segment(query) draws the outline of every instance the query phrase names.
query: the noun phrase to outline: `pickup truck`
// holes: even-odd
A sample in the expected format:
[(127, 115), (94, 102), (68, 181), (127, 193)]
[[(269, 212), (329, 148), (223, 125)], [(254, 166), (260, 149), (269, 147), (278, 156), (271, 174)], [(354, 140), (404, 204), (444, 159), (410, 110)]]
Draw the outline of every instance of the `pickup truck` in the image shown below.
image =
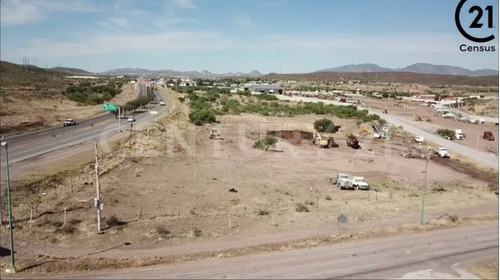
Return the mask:
[(76, 121), (75, 121), (72, 119), (67, 119), (63, 122), (63, 126), (72, 126), (76, 125)]
[(465, 137), (461, 129), (456, 129), (455, 132), (455, 139), (458, 140), (463, 140)]
[(448, 152), (445, 147), (441, 147), (435, 152), (440, 156), (438, 157), (445, 158), (449, 158), (450, 156)]
[(348, 188), (353, 188), (352, 183), (352, 181), (349, 175), (347, 174), (338, 173), (336, 176), (330, 178), (330, 182), (335, 185), (339, 188), (341, 189)]
[(370, 187), (366, 181), (365, 181), (364, 177), (353, 177), (352, 182), (353, 188), (367, 190), (371, 189), (370, 188)]
[(349, 175), (347, 174), (342, 174), (340, 173), (331, 179), (332, 183), (337, 185), (338, 188), (343, 189), (354, 189), (352, 181)]

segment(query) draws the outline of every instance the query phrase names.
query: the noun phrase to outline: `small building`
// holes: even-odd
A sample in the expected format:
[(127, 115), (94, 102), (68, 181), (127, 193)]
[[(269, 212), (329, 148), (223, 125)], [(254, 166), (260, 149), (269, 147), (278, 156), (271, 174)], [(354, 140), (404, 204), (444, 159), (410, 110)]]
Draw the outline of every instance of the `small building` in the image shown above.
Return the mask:
[(253, 94), (283, 94), (284, 92), (283, 88), (282, 87), (278, 85), (260, 84), (256, 84), (252, 85), (246, 85), (244, 86), (244, 90), (248, 90)]

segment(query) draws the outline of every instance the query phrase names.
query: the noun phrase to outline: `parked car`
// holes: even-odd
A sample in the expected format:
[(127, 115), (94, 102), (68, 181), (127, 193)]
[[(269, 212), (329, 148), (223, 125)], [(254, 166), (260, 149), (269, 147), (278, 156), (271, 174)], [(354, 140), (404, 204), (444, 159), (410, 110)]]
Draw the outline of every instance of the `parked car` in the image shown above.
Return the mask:
[(136, 120), (133, 116), (129, 116), (131, 117), (128, 117), (128, 122), (135, 122)]
[(438, 147), (437, 154), (440, 156), (438, 157), (445, 158), (449, 158), (450, 156), (446, 148), (442, 147), (440, 147), (439, 149)]
[(330, 177), (330, 183), (334, 184), (338, 184), (339, 180), (342, 179), (350, 179), (350, 176), (347, 174), (338, 173), (338, 174), (334, 175), (336, 176)]
[(72, 119), (67, 119), (63, 122), (63, 126), (72, 126), (76, 125), (76, 121), (75, 121)]
[(159, 104), (162, 106), (165, 106), (167, 104), (162, 100), (162, 102), (161, 100)]
[(354, 189), (352, 181), (349, 175), (347, 174), (343, 174), (339, 173), (334, 179), (332, 183), (337, 185), (338, 188), (343, 189)]
[(371, 189), (370, 188), (369, 184), (365, 181), (364, 177), (359, 177), (359, 176), (357, 177), (353, 177), (352, 182), (353, 188), (367, 190)]
[(483, 135), (483, 139), (487, 140), (488, 141), (494, 141), (495, 139), (493, 133), (490, 131), (485, 131)]

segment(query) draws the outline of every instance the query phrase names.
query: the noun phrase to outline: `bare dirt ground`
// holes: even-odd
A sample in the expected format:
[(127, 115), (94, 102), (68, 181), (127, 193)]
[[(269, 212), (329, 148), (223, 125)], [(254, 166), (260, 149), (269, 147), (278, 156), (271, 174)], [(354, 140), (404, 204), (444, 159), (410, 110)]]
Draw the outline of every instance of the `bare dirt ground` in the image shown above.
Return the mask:
[[(319, 149), (306, 139), (280, 139), (275, 149), (267, 152), (252, 149), (253, 142), (271, 131), (296, 130), (311, 132), (313, 122), (325, 116), (310, 115), (288, 118), (247, 115), (217, 117), (219, 123), (209, 126), (195, 127), (187, 122), (188, 107), (172, 97), (175, 104), (172, 115), (154, 126), (149, 139), (144, 135), (138, 133), (111, 153), (101, 157), (101, 188), (104, 205), (104, 235), (95, 234), (95, 210), (92, 206), (95, 189), (92, 164), (80, 171), (58, 174), (51, 178), (15, 188), (13, 195), (17, 242), (31, 248), (30, 254), (43, 256), (46, 251), (38, 251), (31, 244), (71, 249), (75, 251), (102, 248), (125, 240), (131, 243), (130, 248), (153, 248), (176, 245), (202, 240), (206, 242), (220, 238), (231, 238), (317, 227), (333, 222), (342, 212), (354, 223), (394, 217), (419, 211), (421, 203), (421, 188), (423, 184), (425, 161), (420, 159), (404, 159), (399, 154), (407, 149), (407, 138), (396, 137), (390, 142), (373, 140), (367, 124), (360, 128), (356, 128), (356, 121), (332, 118), (336, 124), (343, 126), (335, 135), (339, 148)], [(428, 169), (429, 186), (426, 197), (426, 209), (432, 211), (476, 206), (498, 201), (498, 197), (486, 187), (488, 182), (474, 176), (468, 168), (458, 169), (440, 161), (431, 160)], [(365, 176), (372, 187), (371, 191), (341, 191), (330, 184), (328, 178), (339, 172)], [(346, 146), (345, 137), (350, 131), (359, 136), (362, 149), (354, 150)], [(208, 138), (211, 128), (218, 128), (225, 140), (212, 140)], [(2, 227), (2, 243), (7, 244), (6, 228)], [(30, 228), (29, 217), (32, 208), (34, 220)]]
[[(23, 131), (39, 128), (57, 125), (61, 125), (64, 120), (69, 118), (77, 120), (84, 119), (103, 112), (103, 105), (87, 106), (79, 106), (76, 102), (60, 98), (25, 98), (22, 95), (11, 92), (2, 98), (1, 107), (2, 116), (0, 120), (0, 125), (3, 130), (7, 131), (11, 128), (17, 128)], [(139, 91), (135, 89), (133, 85), (128, 84), (123, 86), (122, 92), (109, 101), (111, 103), (124, 104), (129, 101), (136, 99)]]
[(464, 110), (469, 113), (472, 114), (486, 116), (494, 117), (498, 117), (499, 115), (499, 100), (497, 99), (495, 100), (486, 100), (476, 101), (471, 105), (465, 106)]
[[(409, 120), (414, 124), (426, 131), (435, 133), (439, 128), (445, 128), (453, 130), (461, 128), (466, 137), (464, 140), (455, 140), (466, 146), (480, 150), (482, 150), (493, 153), (498, 156), (498, 145), (499, 127), (490, 123), (482, 124), (472, 124), (456, 121), (450, 118), (446, 118), (444, 119), (434, 115), (434, 110), (431, 108), (426, 106), (422, 106), (417, 103), (411, 102), (400, 103), (407, 106), (406, 108), (401, 106), (396, 107), (397, 101), (391, 100), (381, 100), (370, 98), (359, 98), (359, 100), (372, 108), (383, 110), (383, 109), (387, 109), (389, 114), (404, 117)], [(489, 141), (482, 139), (484, 131), (491, 131), (495, 137), (495, 141)], [(421, 117), (422, 121), (415, 121), (415, 117)], [(427, 118), (432, 121), (428, 123)]]
[(489, 260), (485, 260), (471, 265), (471, 269), (475, 274), (479, 276), (483, 279), (498, 279), (499, 277), (499, 259), (497, 258), (495, 259)]

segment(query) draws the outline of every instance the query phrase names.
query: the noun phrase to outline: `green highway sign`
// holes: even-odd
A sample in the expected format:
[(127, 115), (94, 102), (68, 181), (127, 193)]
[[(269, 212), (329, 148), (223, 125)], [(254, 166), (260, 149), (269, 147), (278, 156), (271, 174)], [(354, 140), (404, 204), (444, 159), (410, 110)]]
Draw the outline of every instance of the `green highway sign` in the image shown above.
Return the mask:
[(117, 105), (116, 104), (108, 103), (109, 104), (104, 104), (104, 110), (107, 111), (111, 111), (113, 112), (118, 111)]

